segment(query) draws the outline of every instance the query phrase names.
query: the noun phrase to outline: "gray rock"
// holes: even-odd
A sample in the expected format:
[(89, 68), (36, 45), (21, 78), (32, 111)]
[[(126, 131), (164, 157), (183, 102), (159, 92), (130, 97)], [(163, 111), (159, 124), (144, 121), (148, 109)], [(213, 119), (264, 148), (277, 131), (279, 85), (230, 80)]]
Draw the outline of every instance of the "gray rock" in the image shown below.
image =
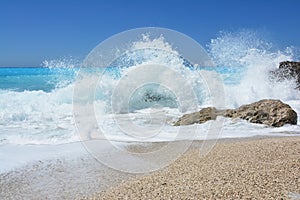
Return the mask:
[(254, 103), (242, 106), (236, 109), (217, 110), (216, 108), (212, 107), (205, 108), (200, 110), (199, 112), (195, 112), (190, 114), (186, 114), (179, 118), (174, 124), (175, 126), (195, 124), (196, 123), (200, 124), (210, 120), (215, 120), (217, 116), (220, 116), (232, 118), (238, 118), (246, 120), (252, 123), (264, 124), (275, 127), (279, 127), (288, 124), (297, 124), (297, 114), (289, 105), (284, 103), (279, 100), (273, 100), (265, 99), (267, 100), (262, 100)]

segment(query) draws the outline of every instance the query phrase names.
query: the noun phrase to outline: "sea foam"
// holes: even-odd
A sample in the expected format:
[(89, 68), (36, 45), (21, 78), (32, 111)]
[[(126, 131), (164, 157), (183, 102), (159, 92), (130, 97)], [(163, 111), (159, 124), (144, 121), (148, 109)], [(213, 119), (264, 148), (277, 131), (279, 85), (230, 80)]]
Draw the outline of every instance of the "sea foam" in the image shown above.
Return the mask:
[[(281, 100), (291, 105), (299, 114), (300, 108), (299, 104), (300, 92), (295, 89), (295, 80), (285, 80), (280, 82), (270, 79), (269, 71), (277, 68), (280, 61), (293, 60), (294, 56), (290, 47), (283, 51), (274, 50), (271, 44), (262, 40), (254, 32), (243, 31), (235, 33), (222, 33), (207, 45), (208, 52), (214, 63), (215, 67), (199, 67), (193, 68), (192, 64), (180, 56), (171, 44), (165, 42), (162, 36), (153, 40), (145, 35), (140, 40), (131, 44), (131, 48), (124, 57), (121, 57), (105, 69), (80, 69), (78, 63), (74, 64), (68, 60), (50, 61), (44, 61), (45, 68), (50, 69), (52, 77), (56, 82), (44, 90), (39, 88), (35, 89), (31, 87), (27, 89), (16, 90), (5, 88), (0, 89), (0, 144), (61, 144), (79, 141), (73, 116), (73, 93), (74, 87), (78, 81), (85, 82), (86, 89), (90, 88), (89, 83), (91, 79), (99, 80), (95, 91), (95, 95), (90, 97), (94, 105), (96, 117), (100, 128), (108, 133), (108, 138), (118, 141), (138, 141), (138, 138), (133, 138), (119, 131), (113, 122), (113, 117), (121, 117), (125, 114), (129, 115), (123, 123), (133, 123), (143, 127), (152, 128), (151, 120), (159, 122), (159, 115), (153, 115), (149, 117), (149, 113), (162, 112), (167, 120), (160, 133), (153, 137), (149, 138), (149, 141), (164, 141), (173, 140), (178, 128), (172, 126), (172, 121), (185, 113), (195, 111), (190, 109), (178, 110), (178, 100), (172, 89), (160, 85), (157, 83), (167, 83), (174, 86), (175, 90), (181, 92), (185, 95), (181, 85), (175, 85), (178, 74), (185, 79), (187, 85), (191, 87), (196, 97), (197, 109), (212, 105), (208, 88), (203, 77), (216, 78), (221, 77), (225, 96), (224, 100), (226, 108), (235, 108), (241, 105), (268, 98)], [(277, 132), (298, 131), (300, 126), (286, 126), (282, 128), (270, 128), (260, 125), (255, 125), (240, 121), (235, 122), (231, 121), (224, 124), (223, 137), (240, 137), (258, 134), (265, 134)], [(140, 88), (132, 95), (128, 111), (121, 110), (123, 107), (128, 108), (128, 101), (122, 101), (122, 94), (118, 102), (121, 109), (117, 112), (111, 108), (111, 99), (120, 79), (126, 77), (129, 83), (148, 77), (154, 77), (154, 83)], [(159, 71), (151, 71), (152, 75), (141, 71), (133, 77), (129, 75), (141, 65), (156, 64), (170, 66), (177, 73), (169, 74), (164, 74)], [(188, 133), (189, 128), (185, 127), (187, 134), (179, 139), (205, 139), (200, 134), (195, 138), (190, 138)], [(78, 70), (88, 70), (85, 77), (76, 77)], [(193, 96), (186, 95), (185, 104), (190, 106)], [(200, 132), (205, 130), (209, 124), (197, 125)], [(124, 87), (123, 94), (127, 96), (128, 92)], [(19, 74), (17, 78), (22, 79), (22, 74)], [(38, 76), (33, 75), (29, 77), (33, 79)]]

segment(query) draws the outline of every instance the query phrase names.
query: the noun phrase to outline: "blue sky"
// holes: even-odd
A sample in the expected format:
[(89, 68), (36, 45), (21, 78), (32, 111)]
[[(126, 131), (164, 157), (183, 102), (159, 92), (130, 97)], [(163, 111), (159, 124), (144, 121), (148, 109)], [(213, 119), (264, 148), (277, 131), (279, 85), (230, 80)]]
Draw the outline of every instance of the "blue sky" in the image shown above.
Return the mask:
[(65, 57), (83, 58), (99, 43), (112, 35), (132, 28), (153, 26), (169, 28), (185, 33), (196, 40), (204, 46), (221, 31), (233, 31), (244, 28), (254, 30), (262, 33), (266, 39), (280, 47), (291, 46), (300, 47), (300, 0), (294, 0), (205, 0), (183, 0), (108, 0), (99, 1), (85, 0), (23, 0), (0, 0), (0, 66), (4, 67), (36, 66), (40, 66), (43, 60), (59, 59)]

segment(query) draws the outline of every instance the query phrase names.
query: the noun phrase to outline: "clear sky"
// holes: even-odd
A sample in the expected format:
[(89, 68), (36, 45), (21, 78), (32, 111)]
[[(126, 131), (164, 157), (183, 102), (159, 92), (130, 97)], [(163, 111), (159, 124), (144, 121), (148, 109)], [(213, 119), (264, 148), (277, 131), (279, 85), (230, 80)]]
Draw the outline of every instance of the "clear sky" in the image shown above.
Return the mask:
[(40, 66), (44, 59), (58, 59), (69, 56), (84, 58), (98, 43), (112, 35), (132, 28), (154, 26), (169, 28), (185, 33), (196, 40), (204, 46), (221, 31), (231, 31), (244, 28), (264, 32), (270, 41), (281, 47), (293, 45), (300, 48), (300, 0), (199, 0), (101, 0), (18, 0), (0, 0), (0, 66), (15, 67), (26, 66)]

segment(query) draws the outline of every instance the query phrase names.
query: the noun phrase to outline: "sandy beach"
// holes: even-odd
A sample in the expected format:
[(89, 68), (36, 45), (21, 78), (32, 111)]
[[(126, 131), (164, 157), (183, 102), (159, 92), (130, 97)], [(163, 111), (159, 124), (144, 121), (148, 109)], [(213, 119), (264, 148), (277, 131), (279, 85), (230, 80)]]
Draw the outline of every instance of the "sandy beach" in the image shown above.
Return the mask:
[[(161, 170), (148, 174), (139, 175), (129, 174), (111, 169), (95, 161), (92, 157), (86, 156), (73, 159), (60, 159), (36, 162), (10, 172), (0, 174), (0, 199), (282, 199), (296, 199), (300, 197), (300, 136), (293, 137), (260, 137), (229, 139), (219, 140), (217, 144), (207, 156), (200, 158), (199, 153), (199, 146), (202, 141), (195, 141), (186, 153), (169, 166)], [(139, 145), (130, 145), (130, 150), (135, 152), (146, 150)], [(152, 148), (157, 148), (162, 144), (158, 143), (148, 146)]]
[(283, 138), (271, 138), (222, 140), (206, 157), (200, 158), (196, 143), (192, 149), (170, 166), (161, 171), (159, 171), (124, 182), (101, 193), (90, 196), (90, 199), (300, 199), (300, 137), (287, 137)]

